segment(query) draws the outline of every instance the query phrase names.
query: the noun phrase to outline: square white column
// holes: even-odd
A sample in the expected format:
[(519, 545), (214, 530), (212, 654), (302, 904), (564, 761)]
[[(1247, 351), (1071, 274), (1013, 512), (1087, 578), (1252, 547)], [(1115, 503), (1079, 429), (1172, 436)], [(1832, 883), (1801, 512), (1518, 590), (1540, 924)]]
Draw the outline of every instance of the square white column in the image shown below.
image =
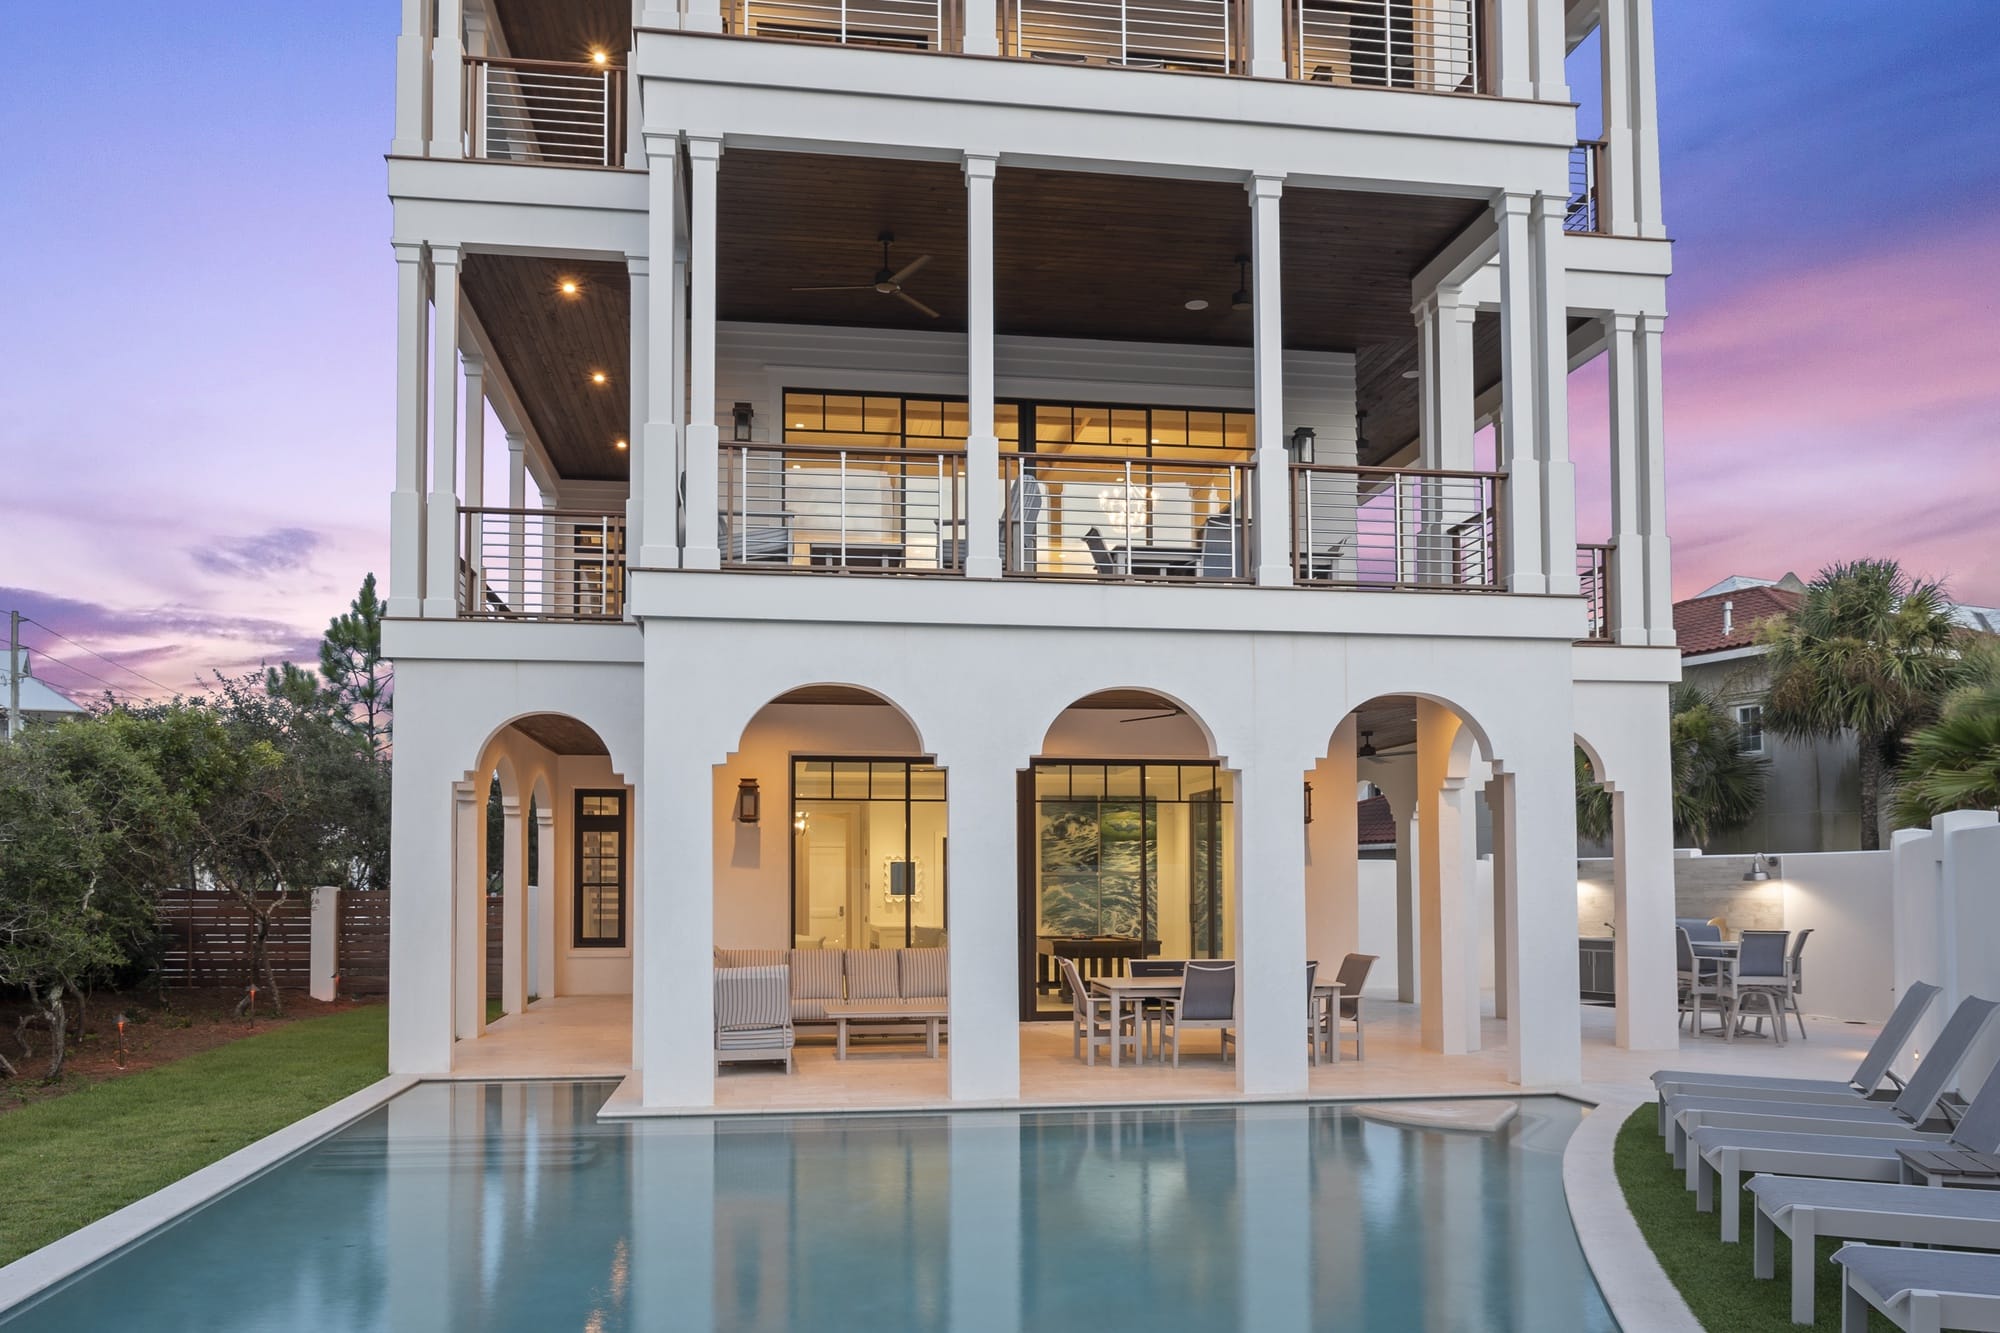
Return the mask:
[(435, 729), (434, 693), (420, 670), (409, 670), (397, 690), (405, 715), (396, 723), (398, 752), (392, 777), (391, 876), (398, 889), (390, 896), (389, 975), (395, 1002), (389, 1010), (389, 1071), (398, 1074), (436, 1075), (450, 1072), (453, 1031), (453, 878), (455, 799), (449, 761)]
[(680, 28), (687, 31), (704, 32), (722, 32), (724, 27), (720, 0), (686, 0), (685, 7), (680, 16)]
[(1477, 965), (1478, 918), (1473, 911), (1473, 868), (1468, 852), (1473, 821), (1472, 790), (1463, 774), (1453, 774), (1451, 756), (1461, 723), (1449, 709), (1422, 698), (1417, 700), (1417, 763), (1420, 890), (1423, 929), (1419, 945), (1421, 984), (1421, 1036), (1424, 1049), (1445, 1054), (1462, 1054), (1479, 1050), (1479, 1031), (1469, 1016), (1476, 1015), (1479, 969)]
[(1254, 539), (1257, 583), (1262, 586), (1292, 586), (1293, 576), (1289, 459), (1284, 424), (1281, 222), (1282, 175), (1255, 175), (1247, 184), (1252, 212), (1253, 383), (1256, 443)]
[(1506, 793), (1503, 804), (1510, 821), (1502, 846), (1509, 862), (1503, 878), (1515, 891), (1508, 895), (1506, 922), (1510, 1082), (1537, 1087), (1572, 1085), (1581, 1078), (1579, 971), (1575, 894), (1575, 796), (1572, 729), (1567, 708), (1545, 718), (1538, 713), (1536, 727), (1521, 738), (1527, 743), (1506, 756)]
[(1639, 315), (1635, 330), (1636, 417), (1639, 434), (1636, 467), (1639, 483), (1640, 539), (1644, 552), (1644, 622), (1652, 646), (1674, 646), (1676, 642), (1672, 611), (1671, 544), (1668, 536), (1664, 473), (1665, 433), (1663, 408), (1662, 315)]
[(458, 587), (458, 507), (457, 492), (459, 309), (459, 250), (452, 246), (433, 246), (431, 252), (433, 269), (431, 474), (426, 502), (426, 569), (423, 613), (426, 618), (452, 619), (457, 613)]
[(1257, 78), (1282, 79), (1288, 75), (1286, 24), (1289, 7), (1284, 0), (1248, 0), (1250, 14), (1249, 31), (1249, 74)]
[(1328, 756), (1318, 761), (1311, 773), (1312, 822), (1305, 826), (1307, 854), (1306, 890), (1308, 956), (1320, 962), (1320, 977), (1330, 980), (1344, 955), (1359, 948), (1357, 716), (1350, 713), (1334, 731)]
[(1567, 47), (1566, 0), (1529, 0), (1531, 11), (1531, 58), (1533, 70), (1535, 100), (1548, 102), (1568, 102), (1570, 98), (1564, 65)]
[(1244, 1094), (1291, 1094), (1306, 1091), (1308, 1075), (1305, 1017), (1306, 910), (1302, 791), (1303, 769), (1256, 756), (1236, 772), (1237, 870), (1232, 936), (1237, 965), (1237, 1087)]
[(1494, 0), (1489, 9), (1495, 30), (1489, 48), (1494, 51), (1498, 68), (1494, 76), (1489, 76), (1488, 85), (1501, 97), (1513, 99), (1529, 99), (1535, 96), (1535, 81), (1532, 26), (1530, 19), (1531, 0)]
[(391, 502), (391, 563), (386, 614), (397, 618), (418, 616), (422, 609), (424, 545), (424, 451), (427, 438), (428, 394), (428, 264), (423, 245), (398, 243), (394, 247), (397, 266), (396, 363), (396, 470)]
[(1612, 782), (1613, 824), (1615, 1031), (1618, 1046), (1636, 1050), (1674, 1050), (1679, 1039), (1674, 940), (1675, 895), (1670, 774), (1667, 729), (1658, 725), (1656, 710), (1664, 710), (1665, 687), (1652, 687), (1644, 715), (1651, 724), (1643, 736), (1635, 730), (1632, 738), (1645, 753)]
[(485, 783), (462, 781), (453, 784), (453, 855), (450, 881), (453, 905), (453, 1034), (460, 1039), (478, 1038), (485, 1028), (486, 921), (485, 916)]
[(1015, 836), (1016, 772), (997, 763), (950, 762), (955, 754), (980, 754), (985, 747), (964, 743), (938, 747), (947, 764), (949, 839), (946, 852), (951, 893), (949, 946), (949, 1073), (951, 1098), (962, 1101), (1002, 1101), (1020, 1096), (1019, 964), (1019, 910)]
[(1419, 842), (1416, 829), (1417, 787), (1414, 756), (1399, 756), (1394, 759), (1375, 758), (1369, 762), (1360, 774), (1376, 786), (1388, 803), (1395, 830), (1396, 958), (1397, 1001), (1412, 1004), (1418, 999), (1421, 962), (1418, 944), (1422, 931), (1418, 883)]
[(1665, 238), (1661, 193), (1660, 146), (1652, 0), (1629, 0), (1632, 11), (1629, 24), (1632, 114), (1632, 172), (1633, 206), (1639, 235), (1651, 238)]
[(991, 56), (1000, 54), (998, 28), (998, 6), (995, 0), (963, 0), (963, 31), (959, 48), (966, 54)]
[(686, 488), (684, 568), (717, 569), (722, 561), (718, 541), (718, 462), (719, 438), (715, 395), (718, 244), (717, 227), (717, 185), (722, 141), (718, 138), (689, 136), (688, 149), (691, 178), (690, 203), (688, 409), (686, 436)]
[(634, 340), (634, 382), (646, 381), (643, 416), (635, 407), (630, 445), (634, 456), (633, 493), (641, 503), (640, 539), (635, 542), (640, 566), (657, 569), (677, 567), (681, 559), (677, 540), (681, 443), (677, 410), (683, 389), (676, 353), (683, 338), (678, 280), (684, 269), (671, 262), (677, 248), (675, 223), (679, 207), (679, 145), (677, 135), (647, 135), (645, 140), (648, 171), (648, 264), (657, 259), (670, 281), (658, 300), (648, 293), (643, 348)]
[(1608, 612), (1613, 640), (1620, 644), (1645, 645), (1649, 640), (1645, 622), (1645, 550), (1642, 529), (1643, 482), (1639, 462), (1641, 447), (1639, 396), (1641, 378), (1637, 361), (1636, 317), (1617, 313), (1605, 320), (1610, 439), (1610, 482), (1612, 505), (1612, 555)]
[(1001, 516), (1001, 486), (998, 441), (994, 422), (995, 392), (994, 194), (997, 157), (967, 154), (964, 165), (967, 190), (968, 244), (968, 307), (967, 328), (968, 438), (966, 443), (962, 553), (966, 575), (976, 578), (997, 578), (1003, 573), (998, 539)]
[(1539, 435), (1537, 280), (1530, 224), (1530, 195), (1505, 193), (1495, 203), (1499, 248), (1502, 394), (1499, 467), (1506, 475), (1503, 496), (1502, 567), (1509, 592), (1538, 594), (1549, 591), (1542, 531), (1544, 525), (1541, 462), (1535, 446)]
[(402, 0), (402, 26), (397, 39), (395, 74), (395, 132), (390, 151), (391, 156), (416, 157), (424, 154), (429, 119), (428, 56), (432, 7), (428, 0)]
[(1535, 308), (1537, 453), (1541, 461), (1543, 566), (1549, 594), (1577, 596), (1581, 584), (1577, 571), (1574, 472), (1569, 453), (1568, 408), (1568, 333), (1563, 221), (1566, 202), (1562, 196), (1535, 194), (1530, 210), (1533, 255)]
[[(704, 1107), (713, 1104), (715, 1076), (713, 1033), (714, 848), (717, 804), (713, 766), (702, 756), (690, 753), (686, 738), (675, 731), (683, 710), (661, 705), (646, 709), (644, 723), (644, 774), (637, 783), (636, 802), (646, 834), (638, 850), (642, 859), (638, 890), (646, 901), (637, 921), (634, 974), (644, 976), (634, 1020), (641, 1026), (641, 1096), (646, 1107)], [(662, 701), (678, 697), (686, 687), (670, 653), (649, 643), (644, 668), (646, 699)]]
[(559, 945), (555, 906), (556, 884), (555, 811), (535, 807), (536, 835), (536, 892), (529, 926), (537, 942), (533, 952), (534, 964), (530, 971), (528, 983), (529, 993), (539, 999), (553, 998), (557, 992), (555, 957)]
[(1507, 784), (1502, 778), (1489, 776), (1484, 786), (1491, 823), (1492, 851), (1491, 879), (1493, 914), (1494, 1018), (1508, 1019), (1510, 949), (1507, 936), (1508, 897), (1516, 890), (1507, 880), (1510, 863), (1506, 850), (1509, 826), (1505, 808)]
[(525, 873), (526, 827), (521, 798), (503, 796), (502, 888), (503, 900), (501, 1001), (504, 1013), (517, 1016), (525, 1010), (527, 989), (526, 945), (527, 901)]
[(625, 508), (626, 527), (624, 556), (628, 567), (643, 565), (642, 553), (645, 545), (645, 480), (650, 459), (644, 432), (649, 419), (650, 365), (648, 342), (651, 333), (649, 263), (647, 256), (627, 255), (626, 260), (629, 293), (628, 400), (627, 431), (628, 487)]
[(438, 158), (458, 158), (463, 156), (464, 40), (463, 0), (436, 0), (437, 31), (432, 46), (431, 92), (432, 96), (430, 156)]
[[(461, 358), (463, 377), (464, 414), (463, 420), (464, 454), (462, 465), (464, 483), (464, 504), (467, 509), (481, 509), (486, 505), (484, 475), (486, 402), (484, 386), (485, 357), (477, 352), (465, 352)], [(483, 518), (477, 519), (464, 553), (467, 579), (476, 585), (480, 582), (483, 565)], [(476, 606), (482, 594), (478, 586), (470, 590)]]
[(1612, 235), (1631, 236), (1638, 235), (1633, 125), (1634, 93), (1632, 78), (1634, 49), (1630, 0), (1602, 0), (1599, 6), (1600, 77), (1602, 138), (1605, 145), (1599, 182), (1600, 229)]

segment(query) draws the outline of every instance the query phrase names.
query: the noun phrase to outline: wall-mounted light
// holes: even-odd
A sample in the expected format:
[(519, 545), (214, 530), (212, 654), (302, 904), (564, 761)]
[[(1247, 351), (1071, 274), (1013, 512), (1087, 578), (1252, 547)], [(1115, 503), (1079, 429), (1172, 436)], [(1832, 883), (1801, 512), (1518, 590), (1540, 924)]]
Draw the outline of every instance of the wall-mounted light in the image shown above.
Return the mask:
[(740, 779), (736, 802), (736, 817), (739, 822), (747, 824), (755, 824), (759, 822), (761, 814), (761, 794), (758, 780), (753, 778)]
[(1755, 853), (1752, 865), (1742, 878), (1744, 882), (1767, 882), (1772, 878), (1769, 867), (1775, 866), (1775, 858), (1767, 858), (1763, 853)]
[(746, 444), (752, 440), (752, 424), (754, 420), (754, 409), (749, 402), (736, 402), (732, 408), (733, 426), (733, 441)]
[(1303, 805), (1304, 823), (1308, 825), (1313, 822), (1313, 789), (1310, 780), (1303, 783)]
[(1315, 462), (1316, 442), (1316, 435), (1313, 427), (1299, 426), (1294, 429), (1289, 438), (1288, 449), (1291, 461), (1296, 464), (1311, 465)]

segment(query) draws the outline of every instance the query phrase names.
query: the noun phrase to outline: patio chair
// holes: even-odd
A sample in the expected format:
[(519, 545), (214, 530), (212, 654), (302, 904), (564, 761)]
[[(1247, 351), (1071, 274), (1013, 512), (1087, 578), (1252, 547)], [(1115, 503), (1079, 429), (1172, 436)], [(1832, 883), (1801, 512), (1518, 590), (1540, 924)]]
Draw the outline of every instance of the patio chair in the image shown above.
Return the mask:
[[(1788, 956), (1789, 930), (1743, 930), (1740, 936), (1740, 948), (1736, 966), (1727, 970), (1721, 981), (1728, 1003), (1729, 1017), (1724, 1032), (1725, 1040), (1731, 1040), (1742, 1031), (1745, 1004), (1752, 1001), (1758, 1002), (1773, 1020), (1775, 1042), (1784, 1044), (1786, 1028), (1784, 998), (1790, 987)], [(1761, 1036), (1763, 1017), (1760, 1013), (1757, 1030)]]
[(1788, 965), (1789, 986), (1786, 992), (1786, 1005), (1796, 1020), (1801, 1040), (1805, 1040), (1807, 1035), (1799, 1005), (1799, 997), (1802, 993), (1802, 955), (1808, 938), (1814, 931), (1809, 927), (1799, 931), (1793, 940)]
[(793, 1069), (794, 1034), (788, 965), (718, 968), (714, 970), (715, 1056), (718, 1066), (726, 1062), (782, 1062), (789, 1074)]
[(1002, 528), (1003, 547), (1007, 558), (1007, 569), (1033, 574), (1039, 570), (1040, 517), (1046, 507), (1047, 494), (1045, 485), (1035, 477), (1024, 475), (1009, 484)]
[(1846, 1244), (1832, 1258), (1843, 1270), (1842, 1333), (1866, 1333), (1868, 1308), (1872, 1306), (1901, 1330), (2000, 1329), (2000, 1256), (1882, 1246)]
[(1925, 1186), (1801, 1179), (1768, 1175), (1755, 1178), (1747, 1185), (1754, 1198), (1753, 1276), (1767, 1281), (1775, 1276), (1775, 1236), (1782, 1232), (1791, 1242), (1792, 1320), (1809, 1325), (1815, 1320), (1816, 1243), (1820, 1238), (2000, 1250), (2000, 1193), (1975, 1189), (1938, 1189)]
[(1108, 579), (1117, 577), (1120, 572), (1118, 558), (1106, 545), (1098, 528), (1093, 526), (1084, 532), (1082, 540), (1088, 550), (1098, 578)]
[(1721, 969), (1717, 964), (1701, 960), (1695, 955), (1689, 930), (1684, 926), (1676, 927), (1677, 988), (1680, 1013), (1687, 1016), (1690, 1031), (1700, 1036), (1701, 1001), (1706, 997), (1715, 1000), (1718, 1014), (1724, 1014), (1726, 1008), (1720, 982)]
[(1363, 996), (1362, 991), (1373, 964), (1379, 959), (1374, 955), (1348, 954), (1343, 960), (1336, 977), (1340, 987), (1337, 1010), (1332, 1016), (1331, 1040), (1335, 1043), (1341, 1041), (1341, 1023), (1352, 1021), (1355, 1037), (1355, 1058), (1358, 1062), (1364, 1058)]
[(1308, 960), (1306, 972), (1306, 1010), (1311, 1064), (1316, 1067), (1321, 1063), (1322, 1050), (1327, 1045), (1329, 1025), (1325, 1009), (1315, 994), (1318, 962)]
[(1118, 1042), (1130, 1048), (1136, 1061), (1139, 1055), (1137, 1026), (1133, 1014), (1120, 1014), (1112, 998), (1092, 995), (1087, 988), (1073, 959), (1059, 956), (1056, 960), (1072, 998), (1073, 1033), (1073, 1057), (1094, 1066), (1097, 1045)]
[(1178, 1068), (1180, 1061), (1180, 1035), (1184, 1028), (1217, 1030), (1220, 1034), (1221, 1052), (1226, 1062), (1234, 1042), (1236, 979), (1236, 963), (1232, 961), (1191, 960), (1186, 964), (1180, 997), (1167, 1001), (1165, 1019), (1171, 1034), (1174, 1067)]
[[(1705, 1127), (1690, 1134), (1690, 1150), (1697, 1176), (1697, 1209), (1706, 1212), (1716, 1208), (1720, 1196), (1721, 1240), (1734, 1243), (1740, 1231), (1738, 1195), (1744, 1176), (1766, 1173), (1817, 1178), (1899, 1183), (1902, 1175), (1901, 1150), (1937, 1143), (1906, 1130), (1896, 1135), (1871, 1136)], [(1944, 1144), (1952, 1149), (1982, 1153), (2000, 1152), (2000, 1066), (1996, 1066)]]
[(1247, 573), (1247, 555), (1246, 544), (1232, 505), (1205, 519), (1201, 528), (1198, 577), (1206, 579), (1226, 579), (1239, 577)]

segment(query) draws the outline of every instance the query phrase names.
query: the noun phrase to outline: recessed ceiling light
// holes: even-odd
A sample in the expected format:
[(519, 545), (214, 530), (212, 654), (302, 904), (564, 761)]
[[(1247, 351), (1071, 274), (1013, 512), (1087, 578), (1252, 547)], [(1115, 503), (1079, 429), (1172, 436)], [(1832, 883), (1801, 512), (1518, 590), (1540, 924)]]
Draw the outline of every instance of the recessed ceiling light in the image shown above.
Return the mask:
[(579, 285), (574, 279), (564, 279), (559, 282), (559, 289), (562, 294), (573, 297), (579, 294)]
[(614, 445), (615, 449), (624, 450), (629, 446), (625, 439), (621, 438), (614, 441)]
[(590, 59), (593, 64), (602, 65), (606, 64), (608, 60), (608, 53), (601, 49), (593, 49), (590, 53)]
[(1406, 380), (1415, 380), (1420, 378), (1420, 371), (1416, 369), (1411, 369), (1403, 372), (1401, 377)]
[(1199, 311), (1206, 310), (1210, 304), (1207, 300), (1200, 298), (1193, 298), (1184, 303), (1186, 309), (1192, 311)]
[(607, 375), (601, 371), (593, 371), (590, 375), (590, 380), (593, 384), (602, 385), (607, 383)]

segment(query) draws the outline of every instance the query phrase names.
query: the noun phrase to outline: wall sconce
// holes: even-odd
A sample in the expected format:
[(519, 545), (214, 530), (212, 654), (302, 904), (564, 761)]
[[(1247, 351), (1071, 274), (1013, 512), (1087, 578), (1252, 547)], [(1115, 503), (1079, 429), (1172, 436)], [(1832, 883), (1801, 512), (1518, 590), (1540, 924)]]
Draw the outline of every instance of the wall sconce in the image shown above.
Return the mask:
[(1763, 853), (1758, 853), (1753, 856), (1752, 866), (1742, 877), (1743, 881), (1754, 883), (1767, 882), (1772, 878), (1769, 867), (1775, 867), (1775, 858), (1767, 858)]
[(1312, 427), (1300, 426), (1294, 429), (1289, 438), (1288, 449), (1293, 464), (1312, 465), (1315, 460), (1316, 433)]
[(747, 824), (755, 824), (759, 822), (761, 813), (761, 795), (758, 781), (753, 778), (740, 779), (736, 802), (736, 817), (738, 821)]
[(735, 402), (732, 409), (733, 425), (733, 441), (746, 444), (752, 440), (752, 425), (754, 418), (754, 409), (749, 402)]
[(1304, 823), (1308, 825), (1313, 822), (1313, 791), (1311, 781), (1306, 781), (1303, 785), (1303, 801)]

